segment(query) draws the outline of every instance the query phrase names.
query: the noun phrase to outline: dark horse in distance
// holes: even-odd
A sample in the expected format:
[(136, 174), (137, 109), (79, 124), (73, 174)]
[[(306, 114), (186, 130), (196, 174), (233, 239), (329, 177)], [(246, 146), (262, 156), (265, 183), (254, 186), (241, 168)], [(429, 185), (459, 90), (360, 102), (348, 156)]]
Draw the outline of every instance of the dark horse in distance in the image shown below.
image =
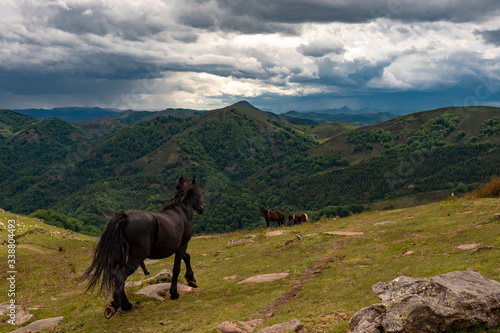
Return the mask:
[(272, 211), (264, 207), (261, 207), (261, 215), (265, 218), (267, 225), (267, 227), (268, 231), (270, 226), (270, 221), (274, 221), (278, 222), (279, 227), (280, 225), (285, 226), (286, 222), (285, 216), (280, 210)]
[(192, 218), (195, 212), (202, 215), (204, 208), (201, 190), (196, 184), (195, 180), (189, 181), (182, 176), (176, 183), (177, 192), (174, 198), (165, 204), (159, 211), (155, 212), (136, 210), (128, 210), (115, 216), (108, 221), (103, 232), (97, 242), (92, 263), (82, 275), (82, 279), (90, 278), (87, 290), (95, 288), (102, 276), (100, 290), (106, 289), (113, 292), (113, 301), (105, 310), (104, 314), (107, 319), (111, 318), (120, 307), (125, 311), (131, 310), (132, 306), (126, 296), (124, 289), (125, 280), (140, 267), (145, 268), (143, 261), (147, 258), (156, 259), (165, 258), (175, 254), (172, 280), (170, 290), (170, 299), (179, 299), (177, 284), (182, 259), (187, 267), (185, 277), (191, 287), (196, 287), (196, 283), (190, 263), (190, 257), (186, 250), (192, 234)]
[(288, 215), (288, 222), (293, 221), (295, 226), (297, 223), (307, 222), (305, 223), (309, 222), (308, 217), (306, 213), (300, 213), (302, 214), (298, 214)]

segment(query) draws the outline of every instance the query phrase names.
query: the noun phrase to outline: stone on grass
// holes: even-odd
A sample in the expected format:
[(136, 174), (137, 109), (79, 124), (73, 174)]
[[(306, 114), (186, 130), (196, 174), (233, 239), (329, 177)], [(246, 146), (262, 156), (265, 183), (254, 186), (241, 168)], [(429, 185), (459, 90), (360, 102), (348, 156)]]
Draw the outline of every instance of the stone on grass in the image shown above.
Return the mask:
[(18, 325), (22, 325), (27, 322), (35, 319), (35, 316), (27, 311), (21, 310), (16, 313), (15, 321), (15, 325), (20, 326)]
[(350, 236), (359, 235), (363, 234), (363, 232), (358, 232), (340, 231), (327, 231), (329, 232), (325, 232), (325, 234), (332, 235)]
[(125, 287), (127, 288), (139, 286), (144, 285), (154, 284), (162, 282), (170, 282), (172, 278), (173, 274), (171, 270), (167, 269), (164, 269), (154, 276), (144, 280), (145, 281), (130, 281), (125, 283)]
[(272, 326), (258, 331), (257, 333), (275, 333), (290, 332), (294, 332), (301, 333), (306, 332), (304, 328), (304, 326), (299, 320), (295, 319), (289, 322), (278, 324)]
[[(171, 283), (161, 283), (159, 284), (149, 285), (143, 288), (136, 292), (136, 294), (143, 295), (143, 296), (152, 297), (161, 300), (165, 300), (165, 297), (170, 289)], [(194, 288), (185, 285), (179, 284), (177, 285), (178, 291), (189, 292), (193, 290)]]
[(244, 243), (247, 240), (245, 239), (240, 239), (236, 240), (230, 240), (227, 244), (226, 246), (232, 246)]
[(61, 323), (60, 322), (65, 318), (61, 316), (60, 317), (56, 317), (47, 319), (38, 320), (28, 325), (13, 331), (11, 332), (13, 333), (17, 333), (38, 332), (47, 328), (52, 328), (57, 326)]
[(254, 328), (264, 323), (264, 319), (254, 319), (256, 320), (244, 321), (227, 321), (220, 324), (212, 330), (222, 333), (243, 333), (252, 332)]
[(251, 277), (241, 281), (236, 284), (240, 284), (249, 283), (254, 283), (269, 282), (284, 278), (285, 277), (289, 275), (289, 273), (273, 273), (271, 274), (264, 274)]
[[(14, 322), (16, 326), (22, 325), (27, 322), (32, 320), (36, 317), (27, 310), (24, 310), (24, 307), (17, 305), (15, 305), (15, 322)], [(8, 308), (8, 305), (2, 305), (4, 304), (0, 305), (0, 316), (6, 316), (10, 313), (11, 309)]]
[(457, 245), (456, 248), (463, 250), (470, 250), (475, 248), (479, 246), (481, 244), (479, 243), (475, 242), (473, 243), (469, 243)]
[(386, 225), (397, 224), (397, 221), (385, 221), (383, 222), (375, 223), (374, 226), (381, 225)]
[(497, 327), (500, 323), (500, 282), (490, 280), (468, 269), (467, 271), (456, 271), (428, 278), (413, 278), (401, 276), (389, 282), (378, 282), (372, 286), (372, 290), (383, 302), (362, 309), (350, 319), (352, 333), (407, 332), (437, 332), (446, 330), (453, 324), (464, 329), (484, 323), (487, 327)]
[(265, 234), (266, 237), (270, 237), (279, 236), (283, 235), (285, 233), (284, 230), (276, 230), (274, 231), (270, 231)]

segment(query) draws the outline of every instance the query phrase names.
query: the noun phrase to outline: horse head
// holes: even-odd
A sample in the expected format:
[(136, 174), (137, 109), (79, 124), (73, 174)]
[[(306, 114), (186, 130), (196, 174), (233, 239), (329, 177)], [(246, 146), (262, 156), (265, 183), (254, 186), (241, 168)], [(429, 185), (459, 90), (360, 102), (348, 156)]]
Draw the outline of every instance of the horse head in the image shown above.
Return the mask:
[(267, 211), (265, 207), (261, 206), (260, 208), (261, 212), (261, 214), (264, 218), (266, 215), (266, 211)]
[(191, 183), (193, 187), (191, 191), (192, 191), (195, 198), (193, 202), (193, 209), (199, 214), (203, 214), (205, 206), (204, 205), (202, 198), (202, 192), (201, 190), (197, 185), (195, 180), (194, 177)]
[(180, 177), (176, 184), (177, 193), (174, 198), (180, 203), (186, 207), (192, 208), (196, 212), (201, 215), (204, 211), (204, 204), (202, 198), (202, 193), (201, 189), (197, 185), (195, 179), (190, 181), (183, 177)]

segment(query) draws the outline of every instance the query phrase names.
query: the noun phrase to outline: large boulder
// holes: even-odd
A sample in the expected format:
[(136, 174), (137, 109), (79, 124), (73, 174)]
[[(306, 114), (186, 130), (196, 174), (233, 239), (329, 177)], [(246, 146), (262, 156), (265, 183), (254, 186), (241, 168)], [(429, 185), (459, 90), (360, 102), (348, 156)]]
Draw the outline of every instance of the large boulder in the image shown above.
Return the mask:
[(490, 280), (468, 269), (467, 271), (456, 271), (428, 278), (412, 278), (405, 276), (401, 276), (389, 282), (380, 282), (372, 285), (372, 290), (383, 302), (362, 309), (349, 320), (354, 333), (405, 332), (437, 332), (445, 330), (453, 324), (459, 327), (466, 328), (480, 324), (485, 324), (489, 327), (494, 327), (500, 325), (500, 282)]

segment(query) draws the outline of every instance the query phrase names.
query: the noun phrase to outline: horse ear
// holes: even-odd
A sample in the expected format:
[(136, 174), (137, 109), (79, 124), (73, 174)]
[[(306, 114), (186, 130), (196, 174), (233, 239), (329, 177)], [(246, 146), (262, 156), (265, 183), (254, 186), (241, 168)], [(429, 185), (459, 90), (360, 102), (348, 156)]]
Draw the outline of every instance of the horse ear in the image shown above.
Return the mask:
[(196, 181), (195, 178), (193, 178), (192, 183), (194, 185), (196, 185)]
[(187, 181), (185, 177), (183, 176), (182, 175), (176, 183), (176, 189), (178, 190), (183, 186), (184, 182), (186, 182)]

